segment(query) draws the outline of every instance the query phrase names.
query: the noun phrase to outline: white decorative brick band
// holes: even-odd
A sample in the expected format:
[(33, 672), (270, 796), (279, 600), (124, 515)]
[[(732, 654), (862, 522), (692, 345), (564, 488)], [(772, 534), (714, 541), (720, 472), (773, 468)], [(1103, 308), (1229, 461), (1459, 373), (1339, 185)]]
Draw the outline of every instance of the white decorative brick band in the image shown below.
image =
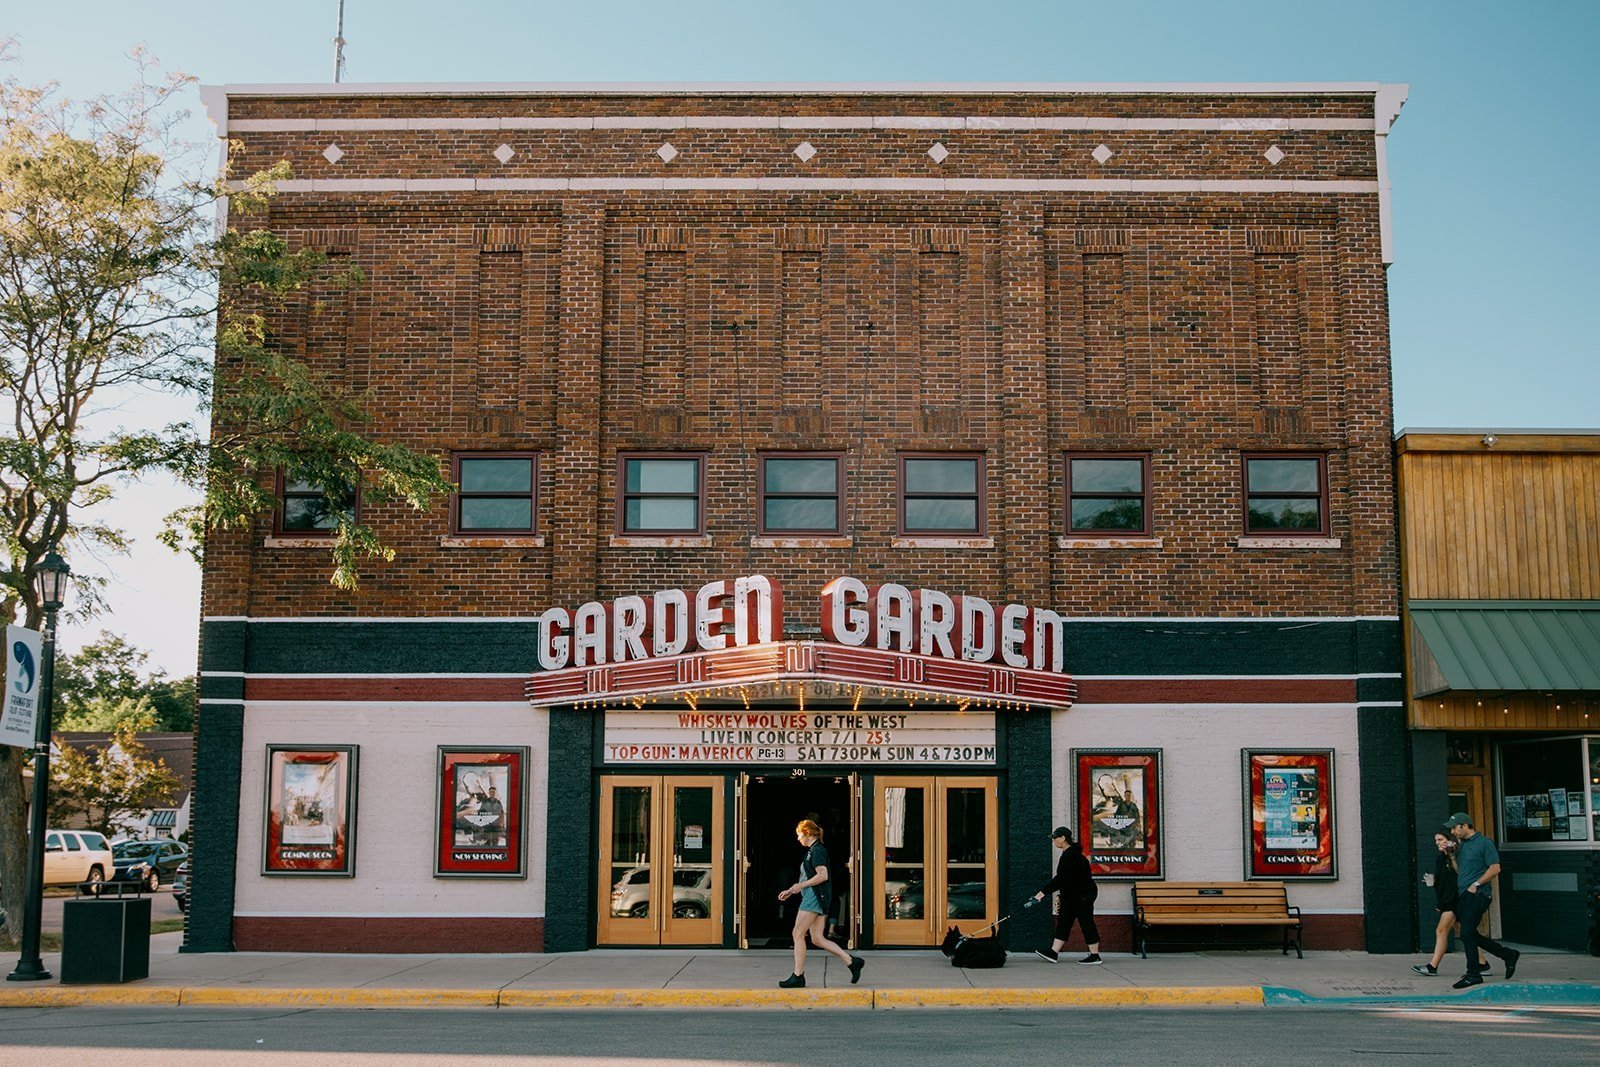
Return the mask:
[(279, 192), (348, 192), (545, 191), (652, 191), (661, 190), (963, 192), (1157, 192), (1240, 193), (1373, 194), (1379, 192), (1379, 183), (1371, 180), (1248, 179), (1228, 180), (1182, 179), (1060, 179), (812, 178), (797, 177), (733, 178), (704, 177), (658, 178), (625, 176), (617, 177), (546, 178), (354, 179), (291, 179), (275, 183)]
[(1373, 118), (1127, 118), (1079, 116), (1042, 117), (1010, 116), (795, 116), (527, 117), (487, 118), (360, 118), (231, 119), (228, 133), (269, 132), (444, 130), (539, 130), (818, 129), (903, 129), (949, 131), (1156, 131), (1225, 132), (1290, 131), (1375, 131)]

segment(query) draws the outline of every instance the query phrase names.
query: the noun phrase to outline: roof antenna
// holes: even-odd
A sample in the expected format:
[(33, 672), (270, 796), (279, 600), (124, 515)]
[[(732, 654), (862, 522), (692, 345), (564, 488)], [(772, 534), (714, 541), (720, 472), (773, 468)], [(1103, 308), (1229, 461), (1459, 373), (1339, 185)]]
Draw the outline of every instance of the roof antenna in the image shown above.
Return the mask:
[(333, 41), (335, 47), (334, 58), (334, 83), (340, 83), (345, 69), (344, 51), (345, 39), (343, 33), (344, 14), (345, 4), (344, 0), (339, 0), (338, 9), (338, 23), (335, 37)]

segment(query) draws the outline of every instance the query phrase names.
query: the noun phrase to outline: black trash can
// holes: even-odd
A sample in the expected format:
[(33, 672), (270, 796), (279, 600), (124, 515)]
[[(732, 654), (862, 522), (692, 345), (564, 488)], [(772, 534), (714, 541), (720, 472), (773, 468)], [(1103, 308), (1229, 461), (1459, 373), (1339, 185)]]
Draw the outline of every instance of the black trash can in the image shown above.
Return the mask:
[(63, 903), (63, 932), (60, 980), (62, 984), (99, 984), (128, 982), (148, 978), (152, 901), (139, 893), (139, 887), (109, 886), (97, 884), (91, 896), (81, 887), (78, 896)]

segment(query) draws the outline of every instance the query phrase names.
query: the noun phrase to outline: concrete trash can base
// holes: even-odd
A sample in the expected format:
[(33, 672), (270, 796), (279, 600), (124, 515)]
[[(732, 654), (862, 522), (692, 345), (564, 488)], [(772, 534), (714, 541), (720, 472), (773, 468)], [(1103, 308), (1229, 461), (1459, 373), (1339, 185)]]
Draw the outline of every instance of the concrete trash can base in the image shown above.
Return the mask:
[(62, 984), (95, 984), (120, 983), (148, 978), (149, 972), (150, 937), (152, 901), (144, 896), (120, 897), (80, 897), (65, 901), (63, 908), (63, 933), (60, 979)]

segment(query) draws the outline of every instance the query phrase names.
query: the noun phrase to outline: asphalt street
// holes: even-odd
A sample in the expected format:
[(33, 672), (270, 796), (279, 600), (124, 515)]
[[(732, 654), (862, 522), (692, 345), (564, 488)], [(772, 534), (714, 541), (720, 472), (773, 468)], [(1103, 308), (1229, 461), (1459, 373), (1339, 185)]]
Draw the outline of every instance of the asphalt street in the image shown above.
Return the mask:
[[(165, 885), (155, 894), (146, 894), (152, 898), (152, 923), (164, 919), (178, 919), (183, 915), (174, 901), (170, 885)], [(43, 902), (42, 927), (44, 931), (60, 931), (62, 927), (64, 903), (72, 897), (64, 896), (46, 896)]]
[(981, 1010), (691, 1012), (687, 1011), (264, 1011), (100, 1009), (9, 1009), (0, 1014), (0, 1065), (114, 1062), (120, 1067), (171, 1067), (259, 1060), (263, 1053), (287, 1067), (342, 1064), (426, 1064), (436, 1067), (443, 1057), (471, 1056), (471, 1064), (765, 1064), (1059, 1064), (1068, 1058), (1096, 1064), (1282, 1064), (1310, 1059), (1346, 1063), (1429, 1056), (1437, 1062), (1537, 1062), (1542, 1067), (1593, 1062), (1600, 1035), (1600, 1010), (1441, 1010), (1310, 1009), (997, 1011)]

